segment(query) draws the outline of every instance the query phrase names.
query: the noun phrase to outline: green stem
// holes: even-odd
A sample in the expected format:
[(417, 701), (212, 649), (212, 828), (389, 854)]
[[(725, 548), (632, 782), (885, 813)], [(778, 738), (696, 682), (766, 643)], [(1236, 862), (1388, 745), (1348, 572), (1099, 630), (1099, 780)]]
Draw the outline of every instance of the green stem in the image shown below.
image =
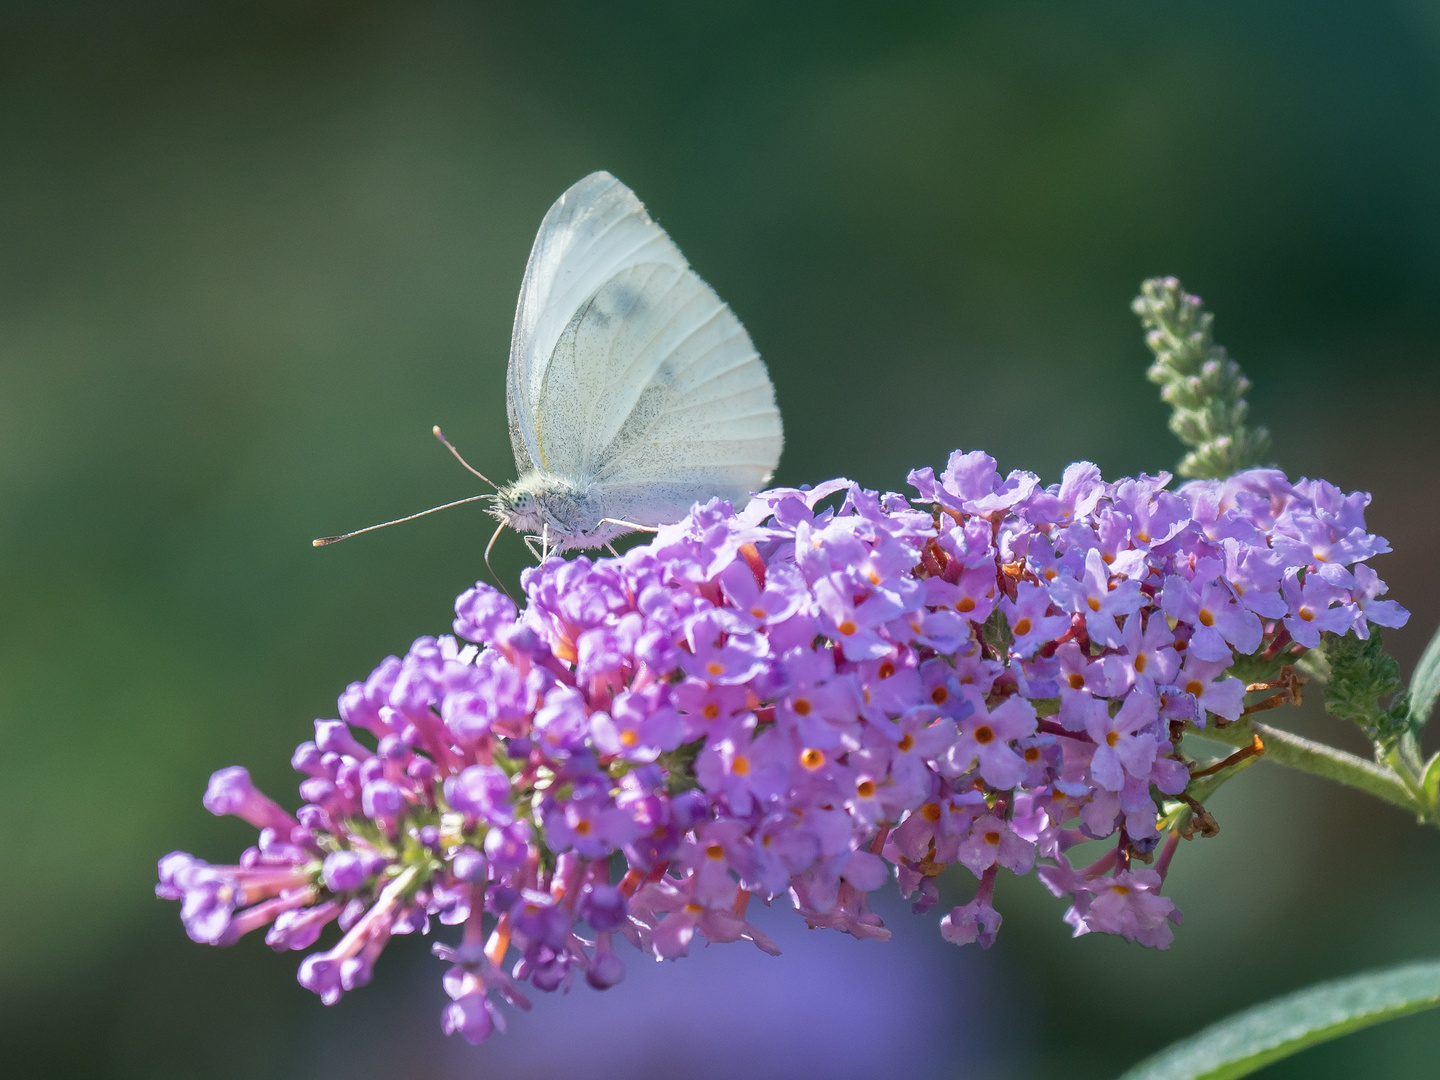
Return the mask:
[(1422, 785), (1398, 748), (1389, 752), (1385, 757), (1385, 762), (1394, 773), (1402, 782), (1415, 800), (1423, 806), (1425, 802), (1425, 794)]
[(1376, 763), (1338, 749), (1262, 723), (1242, 719), (1225, 727), (1213, 726), (1191, 733), (1199, 737), (1237, 747), (1248, 746), (1257, 734), (1265, 746), (1264, 757), (1277, 763), (1332, 780), (1378, 797), (1424, 818), (1428, 808), (1394, 771)]

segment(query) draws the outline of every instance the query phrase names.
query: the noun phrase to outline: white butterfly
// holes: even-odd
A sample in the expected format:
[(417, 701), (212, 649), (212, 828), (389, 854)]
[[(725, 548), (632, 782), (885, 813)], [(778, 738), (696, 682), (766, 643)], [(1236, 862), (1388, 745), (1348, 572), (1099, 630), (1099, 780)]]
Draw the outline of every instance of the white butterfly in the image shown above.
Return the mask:
[(498, 490), (490, 512), (505, 526), (541, 539), (543, 552), (600, 547), (621, 533), (680, 520), (695, 502), (718, 496), (738, 502), (766, 484), (778, 462), (783, 442), (781, 419), (766, 369), (739, 320), (698, 275), (628, 187), (603, 170), (578, 181), (553, 204), (539, 227), (517, 305), (507, 377), (507, 413), (519, 480)]
[[(381, 524), (312, 542), (321, 546), (478, 499), (490, 499), (495, 518), (541, 546), (541, 560), (551, 552), (603, 546), (619, 534), (678, 521), (696, 503), (717, 495), (737, 503), (769, 482), (783, 445), (782, 425), (767, 371), (739, 320), (693, 270), (629, 188), (604, 171), (587, 176), (568, 189), (546, 212), (530, 255), (518, 302), (507, 375), (507, 414), (518, 479), (488, 495), (473, 496)], [(491, 483), (464, 460), (436, 426), (434, 433), (471, 472)]]

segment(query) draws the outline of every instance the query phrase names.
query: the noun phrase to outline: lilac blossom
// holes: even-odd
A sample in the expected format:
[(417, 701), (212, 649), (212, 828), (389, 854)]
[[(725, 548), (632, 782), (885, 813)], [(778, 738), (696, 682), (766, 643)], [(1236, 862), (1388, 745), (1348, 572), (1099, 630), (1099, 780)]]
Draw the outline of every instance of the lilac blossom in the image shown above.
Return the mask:
[(1170, 682), (1180, 664), (1179, 656), (1174, 648), (1174, 633), (1166, 625), (1163, 618), (1152, 614), (1147, 623), (1138, 612), (1127, 617), (1120, 643), (1121, 650), (1114, 660), (1127, 683), (1138, 688), (1140, 693), (1152, 693), (1156, 685)]
[(1353, 630), (1362, 641), (1368, 639), (1370, 624), (1393, 628), (1403, 627), (1408, 621), (1409, 613), (1395, 601), (1379, 599), (1386, 591), (1385, 583), (1372, 568), (1362, 562), (1354, 566), (1353, 583), (1349, 589), (1352, 606)]
[[(1077, 933), (1103, 932), (1164, 949), (1180, 913), (1160, 891), (1176, 838), (1162, 817), (1191, 779), (1182, 732), (1242, 716), (1247, 687), (1228, 670), (1240, 656), (1285, 662), (1317, 643), (1320, 631), (1399, 625), (1407, 618), (1363, 560), (1389, 548), (1364, 528), (1366, 497), (1263, 469), (1167, 491), (1168, 475), (1104, 482), (1094, 465), (1077, 463), (1049, 488), (1025, 471), (1001, 477), (988, 454), (956, 452), (938, 478), (929, 468), (910, 474), (919, 500), (867, 491), (847, 481), (760, 493), (739, 511), (714, 500), (616, 558), (550, 560), (522, 574), (523, 605), (480, 582), (456, 599), (455, 637), (421, 638), (340, 695), (338, 720), (320, 720), (292, 757), (303, 804), (292, 817), (235, 766), (213, 775), (203, 805), (254, 825), (260, 836), (232, 865), (212, 865), (178, 851), (160, 860), (157, 896), (180, 901), (182, 926), (195, 941), (225, 945), (261, 928), (274, 949), (307, 950), (297, 978), (329, 1005), (365, 984), (391, 936), (455, 926), (461, 941), (433, 950), (445, 963), (443, 1029), (478, 1043), (505, 1025), (500, 1003), (529, 1008), (523, 989), (611, 988), (625, 977), (620, 942), (660, 959), (678, 959), (699, 943), (746, 941), (771, 954), (779, 949), (746, 918), (750, 903), (787, 900), (808, 924), (882, 941), (889, 933), (866, 899), (892, 875), (919, 912), (939, 904), (943, 870), (965, 865), (979, 881), (974, 894), (939, 920), (945, 941), (991, 945), (1002, 923), (992, 901), (998, 873), (1039, 873)], [(1065, 852), (1083, 839), (1108, 842), (1092, 866), (1073, 868)], [(1154, 869), (1143, 864), (1162, 841), (1166, 852)]]
[(1057, 613), (1052, 615), (1046, 613), (1054, 607), (1049, 591), (1036, 584), (1021, 582), (1017, 587), (1017, 600), (1007, 598), (1000, 603), (1013, 636), (1012, 649), (1017, 657), (1026, 658), (1034, 654), (1041, 646), (1063, 634), (1071, 625), (1070, 617)]
[(255, 788), (247, 770), (238, 765), (217, 771), (212, 775), (203, 800), (204, 807), (215, 815), (232, 815), (240, 818), (256, 828), (277, 830), (287, 836), (292, 828), (298, 827), (296, 820), (273, 801)]
[(1130, 777), (1147, 782), (1161, 741), (1158, 731), (1159, 713), (1158, 700), (1148, 695), (1137, 692), (1129, 694), (1113, 717), (1102, 703), (1094, 701), (1084, 728), (1095, 745), (1090, 765), (1090, 774), (1096, 785), (1105, 791), (1120, 792)]
[(1112, 582), (1103, 556), (1099, 548), (1091, 548), (1087, 554), (1083, 574), (1078, 578), (1065, 576), (1057, 577), (1050, 585), (1051, 595), (1063, 609), (1082, 615), (1090, 638), (1108, 646), (1118, 646), (1122, 640), (1117, 619), (1133, 614), (1146, 604), (1137, 582), (1129, 580)]
[(1196, 582), (1174, 574), (1165, 579), (1161, 606), (1165, 615), (1192, 626), (1193, 630), (1189, 645), (1191, 652), (1205, 660), (1227, 660), (1235, 652), (1248, 655), (1259, 647), (1263, 634), (1262, 624), (1257, 616), (1238, 602), (1232, 586), (1218, 581)]
[[(1346, 600), (1348, 590), (1330, 580), (1336, 575), (1324, 573), (1328, 569), (1342, 569), (1328, 565), (1317, 571), (1305, 573), (1302, 580), (1299, 569), (1286, 570), (1282, 591), (1288, 610), (1283, 623), (1296, 642), (1308, 648), (1313, 648), (1319, 644), (1322, 631), (1345, 633), (1354, 619), (1343, 606), (1334, 606)], [(1344, 576), (1354, 580), (1349, 573)]]
[(1016, 696), (1007, 699), (990, 711), (980, 711), (961, 723), (958, 736), (948, 749), (946, 755), (947, 772), (958, 775), (976, 768), (983, 780), (998, 791), (1013, 788), (1019, 783), (1024, 770), (1024, 762), (1012, 743), (1033, 733), (1036, 728), (1036, 714), (1033, 706), (1023, 698)]
[(1003, 918), (987, 900), (978, 897), (967, 904), (956, 907), (941, 920), (941, 933), (944, 939), (954, 944), (961, 945), (978, 942), (986, 949), (995, 942)]

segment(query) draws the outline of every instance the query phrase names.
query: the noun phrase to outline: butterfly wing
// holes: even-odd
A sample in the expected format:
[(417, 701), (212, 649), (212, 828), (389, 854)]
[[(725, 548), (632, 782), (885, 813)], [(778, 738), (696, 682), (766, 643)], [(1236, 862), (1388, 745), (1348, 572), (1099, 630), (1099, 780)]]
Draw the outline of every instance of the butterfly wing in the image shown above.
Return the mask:
[(538, 466), (553, 472), (538, 442), (537, 420), (542, 388), (558, 339), (586, 301), (623, 269), (641, 260), (684, 268), (686, 262), (667, 236), (650, 218), (629, 188), (604, 171), (590, 174), (569, 188), (549, 209), (539, 229), (527, 265), (516, 312), (507, 377), (507, 410), (511, 439), (518, 471), (523, 474)]
[[(584, 268), (566, 277), (566, 303), (591, 286), (556, 331), (544, 370), (532, 367), (525, 391), (532, 410), (518, 424), (531, 460), (548, 473), (597, 489), (606, 515), (646, 525), (677, 520), (696, 501), (717, 495), (737, 501), (766, 483), (778, 462), (783, 440), (780, 418), (766, 370), (738, 318), (690, 268), (666, 234), (651, 222), (633, 193), (606, 174), (594, 174), (566, 193), (550, 215), (573, 215), (588, 241), (563, 247), (584, 256)], [(588, 224), (593, 218), (572, 195), (587, 192), (610, 225), (602, 231)], [(549, 215), (534, 250), (562, 249), (558, 236), (546, 242)], [(560, 319), (544, 311), (536, 321), (550, 333)], [(512, 408), (520, 401), (512, 351)], [(566, 275), (564, 259), (549, 277)], [(526, 282), (528, 291), (537, 257), (534, 253)]]

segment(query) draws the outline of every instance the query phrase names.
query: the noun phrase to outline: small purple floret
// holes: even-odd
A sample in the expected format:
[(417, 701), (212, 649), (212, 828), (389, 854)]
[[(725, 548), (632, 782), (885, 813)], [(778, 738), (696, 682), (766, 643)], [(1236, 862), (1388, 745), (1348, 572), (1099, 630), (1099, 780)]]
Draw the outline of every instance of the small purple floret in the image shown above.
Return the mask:
[(298, 824), (293, 817), (255, 788), (246, 769), (240, 766), (233, 766), (216, 771), (211, 777), (203, 801), (205, 808), (217, 816), (232, 815), (239, 817), (258, 829), (274, 828), (286, 834)]
[(510, 802), (510, 780), (503, 771), (492, 766), (473, 765), (446, 781), (445, 794), (451, 806), (463, 813), (496, 825), (505, 825), (514, 817)]
[(344, 850), (329, 854), (324, 861), (322, 871), (322, 878), (327, 888), (336, 893), (346, 893), (355, 891), (363, 884), (367, 877), (365, 860), (354, 851)]

